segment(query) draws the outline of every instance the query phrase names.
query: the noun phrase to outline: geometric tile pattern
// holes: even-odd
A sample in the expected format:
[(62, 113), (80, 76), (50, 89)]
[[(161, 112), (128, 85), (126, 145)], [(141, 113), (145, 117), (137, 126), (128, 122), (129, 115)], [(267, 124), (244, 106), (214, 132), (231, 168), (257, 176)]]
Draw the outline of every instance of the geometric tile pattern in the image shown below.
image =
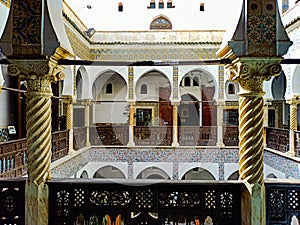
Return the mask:
[(248, 51), (248, 55), (265, 56), (272, 56), (276, 55), (276, 1), (271, 1), (261, 0), (259, 1), (249, 1), (248, 4), (247, 25)]
[[(64, 178), (73, 176), (76, 172), (85, 166), (89, 162), (125, 162), (131, 165), (136, 162), (159, 162), (174, 163), (174, 171), (178, 171), (178, 163), (221, 163), (220, 168), (221, 172), (224, 173), (224, 163), (238, 163), (238, 148), (225, 148), (220, 150), (219, 148), (187, 148), (170, 148), (146, 148), (136, 148), (134, 147), (129, 149), (125, 147), (124, 148), (108, 147), (93, 147), (79, 155), (61, 164), (57, 167), (52, 169), (51, 172), (52, 177), (64, 177)], [(174, 174), (176, 179), (178, 179), (178, 174)]]
[[(56, 167), (51, 169), (51, 177), (66, 178), (73, 176), (78, 171), (90, 162), (127, 162), (130, 170), (134, 162), (148, 162), (173, 163), (174, 171), (178, 171), (178, 163), (193, 163), (197, 162), (202, 163), (219, 163), (219, 178), (224, 180), (224, 165), (227, 163), (238, 163), (239, 161), (238, 156), (239, 152), (238, 148), (200, 148), (176, 148), (176, 150), (173, 148), (136, 148), (134, 147), (129, 149), (125, 147), (121, 148), (111, 147), (95, 147), (87, 150), (81, 154), (63, 163)], [(300, 179), (299, 163), (288, 158), (282, 157), (267, 151), (264, 151), (264, 160), (265, 164), (287, 175), (286, 178), (293, 178)], [(178, 179), (178, 175), (176, 172), (173, 176), (174, 179)], [(129, 175), (132, 179), (132, 170)]]

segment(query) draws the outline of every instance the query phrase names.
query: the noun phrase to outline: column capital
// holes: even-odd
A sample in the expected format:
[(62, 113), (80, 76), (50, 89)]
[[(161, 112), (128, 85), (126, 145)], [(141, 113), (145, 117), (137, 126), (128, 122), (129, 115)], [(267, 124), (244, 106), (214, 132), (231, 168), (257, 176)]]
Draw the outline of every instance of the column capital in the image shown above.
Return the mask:
[(171, 104), (173, 106), (179, 106), (180, 104), (180, 102), (176, 101), (172, 101)]
[(243, 58), (238, 58), (231, 63), (231, 64), (226, 66), (227, 70), (229, 68), (230, 78), (233, 81), (239, 82), (242, 88), (244, 93), (263, 93), (263, 81), (270, 80), (272, 76), (277, 76), (281, 74), (282, 68), (280, 64), (282, 58), (276, 58), (278, 57), (271, 58), (267, 58), (241, 57)]
[(296, 106), (300, 103), (300, 99), (299, 96), (294, 95), (292, 98), (286, 100), (286, 102), (287, 104)]
[(70, 105), (75, 103), (75, 100), (73, 96), (63, 96), (63, 102), (66, 104)]
[(51, 82), (55, 82), (64, 79), (65, 75), (63, 69), (64, 71), (64, 66), (58, 65), (56, 60), (51, 59), (31, 60), (17, 59), (13, 59), (15, 60), (10, 60), (11, 64), (8, 65), (8, 74), (12, 76), (17, 76), (22, 80), (29, 80), (46, 79), (50, 81)]
[(83, 105), (86, 106), (90, 106), (92, 102), (92, 99), (84, 99), (82, 102)]

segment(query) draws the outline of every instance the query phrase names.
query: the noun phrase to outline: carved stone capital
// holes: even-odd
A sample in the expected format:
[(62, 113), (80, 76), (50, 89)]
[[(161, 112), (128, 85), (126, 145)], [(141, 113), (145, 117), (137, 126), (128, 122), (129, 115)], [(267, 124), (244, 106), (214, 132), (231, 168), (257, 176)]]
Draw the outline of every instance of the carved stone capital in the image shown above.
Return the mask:
[(234, 81), (238, 82), (245, 91), (250, 92), (263, 92), (263, 81), (269, 80), (273, 76), (277, 76), (281, 74), (282, 69), (280, 64), (281, 58), (249, 58), (245, 59), (237, 59), (230, 65), (226, 67), (229, 69), (230, 74), (229, 78)]
[(71, 96), (64, 96), (63, 102), (68, 105), (71, 105), (75, 103), (75, 101), (73, 97)]
[(19, 76), (20, 80), (29, 80), (46, 79), (50, 81), (51, 82), (56, 82), (56, 81), (64, 79), (65, 75), (63, 69), (64, 71), (64, 67), (60, 65), (58, 65), (56, 61), (52, 59), (48, 60), (10, 60), (11, 64), (8, 65), (8, 74), (14, 76)]
[(92, 102), (92, 99), (84, 99), (82, 103), (85, 107), (90, 106)]

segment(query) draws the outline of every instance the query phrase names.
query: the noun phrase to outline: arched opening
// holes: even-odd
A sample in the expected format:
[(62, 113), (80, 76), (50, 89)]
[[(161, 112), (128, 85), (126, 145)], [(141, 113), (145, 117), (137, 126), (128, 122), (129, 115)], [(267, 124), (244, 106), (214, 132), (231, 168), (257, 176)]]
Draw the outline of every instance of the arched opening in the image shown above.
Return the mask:
[(180, 104), (178, 108), (178, 125), (181, 126), (199, 126), (199, 101), (193, 95), (189, 94), (184, 94), (186, 95), (181, 96), (181, 100)]
[(137, 100), (136, 107), (136, 125), (140, 125), (144, 123), (144, 121), (151, 121), (151, 126), (171, 126), (173, 121), (172, 107), (170, 99), (171, 93), (171, 85), (169, 80), (166, 75), (159, 71), (155, 70), (151, 70), (143, 75), (139, 78), (136, 84), (136, 96)]
[(155, 167), (150, 167), (145, 169), (141, 172), (140, 172), (136, 178), (137, 179), (170, 179), (170, 178), (166, 172), (159, 168), (154, 166)]
[(85, 171), (83, 171), (80, 176), (80, 178), (89, 178), (88, 175), (89, 174)]
[(108, 94), (112, 94), (113, 92), (113, 87), (112, 83), (108, 83), (107, 82), (106, 87), (105, 93)]
[(236, 94), (235, 85), (233, 83), (229, 83), (228, 86), (228, 94)]
[(96, 171), (94, 175), (93, 174), (93, 178), (120, 178), (124, 179), (126, 178), (122, 171), (121, 171), (117, 168), (113, 166), (105, 166)]
[(142, 84), (140, 90), (140, 94), (147, 94), (148, 93), (148, 89), (147, 84)]
[[(282, 100), (286, 99), (284, 98), (286, 90), (286, 77), (284, 72), (282, 71), (280, 75), (273, 78), (272, 83), (272, 95), (275, 101), (276, 100)], [(300, 90), (298, 86), (297, 89), (299, 89)]]
[(93, 106), (93, 123), (100, 125), (108, 125), (112, 124), (116, 125), (127, 124), (128, 117), (126, 95), (127, 97), (127, 86), (126, 82), (122, 76), (116, 72), (111, 70), (109, 70), (102, 73), (97, 77), (93, 83), (92, 89), (93, 99), (94, 97)]
[(236, 171), (232, 173), (228, 178), (228, 180), (238, 180), (239, 178), (239, 171)]
[(123, 5), (120, 1), (120, 3), (118, 3), (118, 10), (119, 12), (123, 12)]
[(182, 180), (215, 180), (215, 177), (207, 170), (200, 167), (196, 167), (186, 172), (182, 178)]
[(156, 18), (151, 22), (150, 26), (150, 30), (157, 29), (155, 30), (160, 29), (172, 29), (172, 24), (168, 18), (164, 16), (160, 16)]

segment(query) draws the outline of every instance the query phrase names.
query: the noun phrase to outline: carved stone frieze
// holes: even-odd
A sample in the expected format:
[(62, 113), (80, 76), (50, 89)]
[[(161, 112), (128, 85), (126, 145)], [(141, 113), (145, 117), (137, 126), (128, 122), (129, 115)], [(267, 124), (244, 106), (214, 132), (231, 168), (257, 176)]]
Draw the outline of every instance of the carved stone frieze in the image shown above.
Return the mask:
[(257, 59), (251, 58), (253, 59), (245, 59), (247, 60), (240, 59), (232, 64), (227, 66), (230, 72), (229, 78), (234, 81), (238, 82), (245, 91), (258, 92), (263, 92), (263, 81), (270, 80), (271, 76), (279, 76), (282, 70), (280, 63), (281, 59), (273, 58), (272, 60), (268, 59)]

